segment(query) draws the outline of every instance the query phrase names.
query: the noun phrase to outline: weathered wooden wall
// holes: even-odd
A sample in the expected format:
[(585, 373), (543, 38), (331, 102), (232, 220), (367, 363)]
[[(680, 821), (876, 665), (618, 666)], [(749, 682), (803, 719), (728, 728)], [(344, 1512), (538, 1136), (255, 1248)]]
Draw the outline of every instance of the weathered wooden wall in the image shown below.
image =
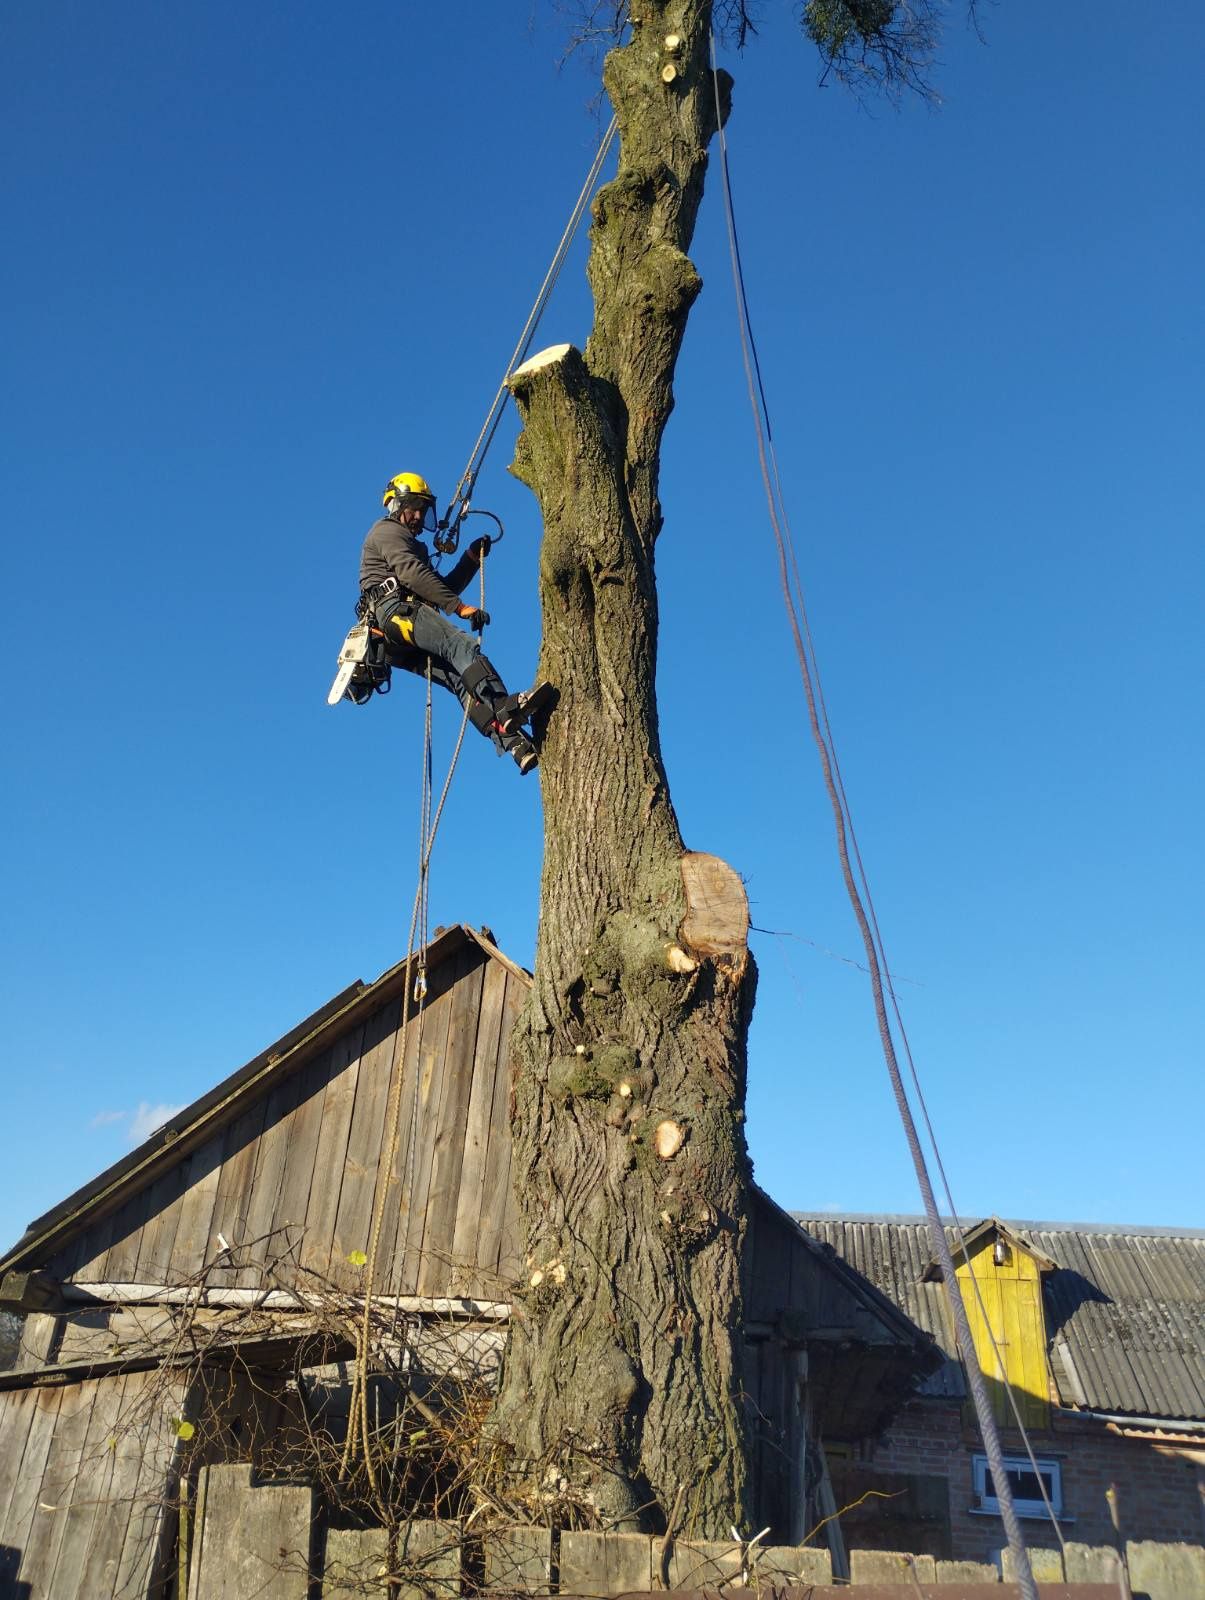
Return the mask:
[(754, 1192), (741, 1271), (746, 1321), (744, 1379), (754, 1434), (753, 1478), (759, 1523), (770, 1523), (778, 1540), (800, 1540), (817, 1519), (818, 1457), (807, 1458), (808, 1438), (855, 1439), (873, 1433), (911, 1388), (927, 1359), (924, 1337), (864, 1279), (807, 1242), (794, 1222), (762, 1193)]
[[(92, 1286), (100, 1302), (27, 1318), (20, 1367), (0, 1384), (0, 1544), (0, 1584), (15, 1559), (37, 1576), (32, 1595), (77, 1600), (110, 1593), (94, 1574), (120, 1571), (144, 1581), (155, 1542), (174, 1538), (174, 1513), (162, 1509), (174, 1458), (171, 1431), (133, 1446), (131, 1430), (116, 1425), (142, 1399), (167, 1392), (153, 1375), (116, 1368), (171, 1357), (186, 1336), (238, 1345), (241, 1367), (259, 1374), (247, 1405), (221, 1376), (206, 1401), (241, 1419), (235, 1459), (280, 1468), (266, 1442), (288, 1440), (265, 1406), (278, 1398), (263, 1374), (284, 1373), (317, 1325), (311, 1306), (258, 1305), (255, 1311), (164, 1302), (123, 1305), (113, 1285), (206, 1287), (255, 1295), (266, 1287), (362, 1289), (364, 1272), (350, 1257), (368, 1250), (377, 1181), (389, 1185), (374, 1290), (379, 1295), (510, 1301), (521, 1267), (511, 1187), (509, 1035), (530, 986), (526, 975), (467, 929), (451, 929), (435, 940), (426, 1007), (402, 1029), (404, 970), (395, 968), (370, 987), (355, 986), (184, 1113), (176, 1127), (39, 1221), (10, 1259), (56, 1279)], [(771, 1202), (754, 1193), (745, 1257), (746, 1387), (756, 1439), (755, 1502), (779, 1542), (800, 1538), (809, 1508), (808, 1389), (832, 1336), (832, 1369), (823, 1379), (850, 1418), (878, 1416), (885, 1388), (908, 1381), (917, 1365), (901, 1316), (858, 1278), (830, 1265)], [(481, 1309), (482, 1325), (427, 1321), (413, 1341), (416, 1374), (439, 1374), (452, 1356), (489, 1382), (496, 1373), (504, 1327), (499, 1307)], [(391, 1161), (387, 1147), (390, 1099), (400, 1087), (399, 1139)], [(330, 1349), (332, 1392), (345, 1392), (344, 1351)], [(187, 1403), (196, 1409), (201, 1381), (194, 1373)], [(66, 1509), (38, 1514), (42, 1502)]]
[[(391, 1170), (375, 1287), (378, 1293), (489, 1295), (513, 1269), (516, 1251), (510, 1185), (509, 1086), (506, 1041), (525, 992), (522, 979), (467, 941), (431, 975), (427, 1005), (401, 1035), (402, 998), (394, 998), (339, 1035), (325, 1050), (248, 1103), (235, 1120), (44, 1263), (55, 1276), (82, 1282), (182, 1283), (220, 1257), (220, 1237), (236, 1248), (238, 1265), (220, 1264), (207, 1275), (213, 1285), (258, 1286), (268, 1264), (283, 1283), (298, 1280), (294, 1263), (352, 1291), (363, 1276), (347, 1257), (368, 1247), (378, 1166), (383, 1162), (390, 1092), (402, 1076), (400, 1143)], [(411, 1117), (416, 1079), (419, 1095), (416, 1137), (411, 1143)]]
[(173, 1417), (181, 1405), (180, 1389), (156, 1374), (145, 1372), (55, 1387), (33, 1387), (0, 1393), (0, 1536), (6, 1551), (7, 1570), (0, 1577), (4, 1593), (36, 1600), (93, 1600), (116, 1595), (147, 1596), (156, 1561), (169, 1557), (175, 1517), (165, 1506), (177, 1444)]

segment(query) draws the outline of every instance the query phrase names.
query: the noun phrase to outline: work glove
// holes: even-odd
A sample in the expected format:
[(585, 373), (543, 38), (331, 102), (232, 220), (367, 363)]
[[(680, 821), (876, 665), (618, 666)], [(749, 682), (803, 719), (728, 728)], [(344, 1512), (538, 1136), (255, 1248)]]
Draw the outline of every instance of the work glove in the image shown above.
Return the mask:
[(492, 546), (492, 540), (490, 536), (482, 536), (472, 541), (468, 549), (468, 553), (478, 565), (484, 557), (488, 555)]
[(475, 608), (466, 604), (462, 604), (458, 607), (457, 614), (460, 619), (468, 622), (472, 631), (481, 632), (490, 620), (489, 613), (480, 608)]

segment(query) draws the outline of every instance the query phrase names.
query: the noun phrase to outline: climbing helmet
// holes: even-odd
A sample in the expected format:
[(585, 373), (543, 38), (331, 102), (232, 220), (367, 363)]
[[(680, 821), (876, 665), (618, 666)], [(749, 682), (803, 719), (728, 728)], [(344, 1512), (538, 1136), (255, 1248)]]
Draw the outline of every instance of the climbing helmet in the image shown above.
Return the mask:
[(400, 472), (388, 481), (383, 492), (383, 504), (389, 516), (400, 520), (401, 511), (411, 506), (420, 507), (424, 512), (424, 527), (435, 528), (435, 496), (424, 478), (413, 472)]

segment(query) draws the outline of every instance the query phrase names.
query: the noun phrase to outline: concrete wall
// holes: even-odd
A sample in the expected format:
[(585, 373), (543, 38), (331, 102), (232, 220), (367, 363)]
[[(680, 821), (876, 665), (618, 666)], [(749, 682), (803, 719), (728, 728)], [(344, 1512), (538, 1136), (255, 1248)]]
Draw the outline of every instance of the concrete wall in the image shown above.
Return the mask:
[[(405, 1528), (394, 1553), (400, 1600), (467, 1595), (484, 1579), (484, 1593), (606, 1596), (659, 1590), (663, 1572), (671, 1591), (803, 1587), (816, 1596), (835, 1596), (827, 1551), (809, 1547), (743, 1548), (735, 1542), (673, 1541), (638, 1535), (561, 1532), (532, 1527), (495, 1529), (464, 1539), (455, 1523), (416, 1522)], [(384, 1531), (325, 1528), (312, 1490), (303, 1484), (258, 1483), (246, 1465), (217, 1465), (200, 1473), (188, 1600), (311, 1600), (318, 1589), (325, 1600), (384, 1592), (390, 1556)], [(851, 1554), (852, 1584), (871, 1600), (915, 1600), (920, 1597), (1016, 1595), (1008, 1562), (1002, 1577), (994, 1566), (895, 1552), (854, 1549)], [(1205, 1549), (1150, 1541), (1128, 1547), (1135, 1600), (1205, 1600)], [(1064, 1559), (1057, 1551), (1032, 1552), (1044, 1600), (1116, 1600), (1119, 1562), (1114, 1549), (1075, 1544)]]

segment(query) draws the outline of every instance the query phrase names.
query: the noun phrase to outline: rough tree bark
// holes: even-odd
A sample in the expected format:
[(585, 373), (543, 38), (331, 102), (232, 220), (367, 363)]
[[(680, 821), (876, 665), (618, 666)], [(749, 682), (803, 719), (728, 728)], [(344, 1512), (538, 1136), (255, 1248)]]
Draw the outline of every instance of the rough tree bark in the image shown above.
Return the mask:
[(540, 577), (544, 632), (540, 671), (561, 689), (540, 753), (546, 844), (535, 985), (514, 1042), (514, 1185), (529, 1257), (495, 1422), (534, 1495), (583, 1502), (630, 1527), (659, 1525), (686, 1484), (683, 1516), (697, 1533), (720, 1535), (747, 1519), (747, 1423), (741, 1403), (741, 1259), (750, 1179), (744, 1132), (746, 1037), (754, 986), (745, 897), (735, 874), (719, 860), (685, 851), (662, 763), (655, 696), (657, 610), (653, 549), (663, 521), (658, 496), (659, 447), (671, 409), (674, 367), (700, 279), (688, 258), (717, 113), (707, 53), (711, 0), (634, 0), (632, 41), (608, 55), (603, 77), (622, 136), (618, 174), (595, 201), (589, 269), (596, 317), (585, 351), (559, 345), (522, 367), (511, 383), (524, 422), (513, 469), (538, 497), (544, 524)]

